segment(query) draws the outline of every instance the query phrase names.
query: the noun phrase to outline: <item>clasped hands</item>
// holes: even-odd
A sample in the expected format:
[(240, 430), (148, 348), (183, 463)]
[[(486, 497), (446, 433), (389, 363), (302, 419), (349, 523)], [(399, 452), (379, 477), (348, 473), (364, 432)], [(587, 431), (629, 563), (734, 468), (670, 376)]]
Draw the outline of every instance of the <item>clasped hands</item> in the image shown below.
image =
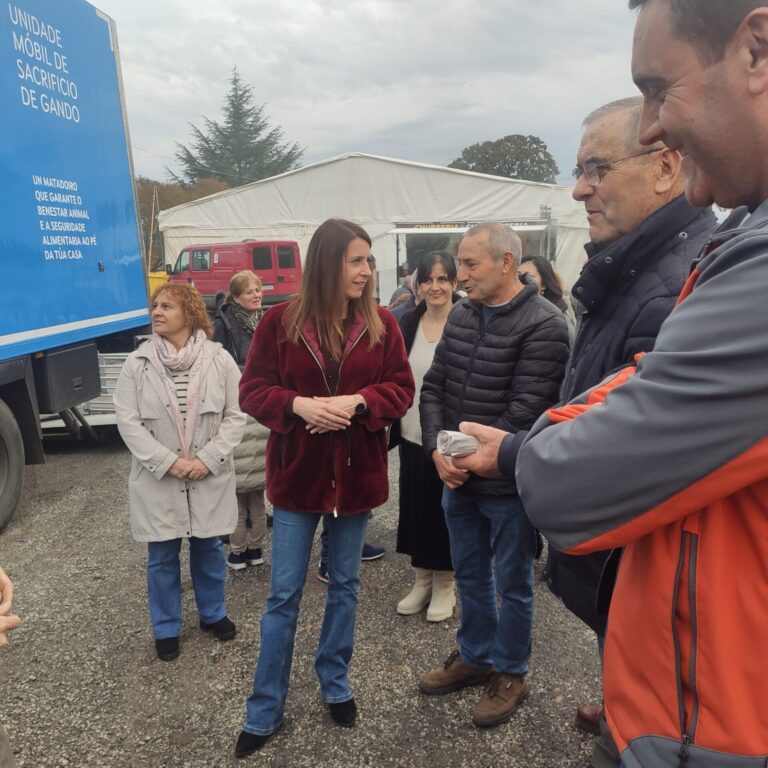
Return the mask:
[(172, 476), (185, 481), (195, 481), (203, 479), (209, 474), (209, 470), (205, 464), (198, 458), (190, 460), (179, 457), (169, 469), (168, 471)]
[(328, 397), (296, 397), (293, 402), (293, 412), (306, 422), (306, 429), (312, 434), (319, 434), (346, 429), (350, 424), (358, 405), (366, 405), (365, 399), (359, 394)]

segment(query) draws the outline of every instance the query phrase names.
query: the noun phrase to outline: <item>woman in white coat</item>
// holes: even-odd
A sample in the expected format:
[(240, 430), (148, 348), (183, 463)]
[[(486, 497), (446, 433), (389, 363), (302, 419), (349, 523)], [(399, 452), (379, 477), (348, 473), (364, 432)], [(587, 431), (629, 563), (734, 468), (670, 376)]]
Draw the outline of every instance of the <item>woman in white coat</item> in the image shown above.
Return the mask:
[(194, 288), (185, 284), (164, 284), (152, 296), (152, 336), (126, 359), (114, 395), (118, 428), (133, 457), (129, 483), (130, 520), (134, 539), (148, 543), (147, 571), (150, 614), (158, 657), (168, 662), (178, 656), (181, 625), (181, 588), (179, 556), (182, 538), (190, 541), (190, 567), (201, 627), (221, 640), (233, 639), (237, 628), (227, 615), (224, 593), (226, 567), (220, 535), (232, 533), (238, 520), (232, 452), (241, 439), (246, 417), (238, 407), (239, 368), (220, 344), (210, 341), (211, 325), (202, 300)]

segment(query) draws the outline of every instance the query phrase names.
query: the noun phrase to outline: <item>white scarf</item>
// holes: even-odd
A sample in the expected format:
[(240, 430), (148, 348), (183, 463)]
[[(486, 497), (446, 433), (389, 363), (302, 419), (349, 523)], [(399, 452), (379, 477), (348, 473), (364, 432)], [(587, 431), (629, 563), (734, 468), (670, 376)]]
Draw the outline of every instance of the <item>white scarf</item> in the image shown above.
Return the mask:
[[(190, 448), (198, 416), (201, 379), (200, 375), (203, 359), (202, 353), (207, 336), (202, 329), (194, 331), (183, 348), (177, 350), (166, 338), (154, 333), (150, 347), (150, 354), (155, 360), (168, 395), (171, 411), (181, 444), (184, 458), (191, 459)], [(185, 421), (179, 408), (175, 385), (169, 371), (186, 371), (189, 370), (189, 381), (187, 393), (187, 412)]]

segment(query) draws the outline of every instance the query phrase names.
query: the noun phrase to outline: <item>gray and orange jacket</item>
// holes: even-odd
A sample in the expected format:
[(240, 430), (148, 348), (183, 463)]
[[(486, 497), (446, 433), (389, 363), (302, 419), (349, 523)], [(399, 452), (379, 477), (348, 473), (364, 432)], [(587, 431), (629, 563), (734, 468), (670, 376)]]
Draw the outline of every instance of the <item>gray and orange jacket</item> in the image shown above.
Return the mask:
[(764, 202), (741, 229), (722, 229), (713, 235), (669, 319), (662, 326), (652, 353), (562, 408), (550, 410), (537, 421), (517, 456), (517, 484), (529, 518), (558, 548), (574, 555), (625, 546), (609, 616), (604, 668), (606, 716), (627, 768), (765, 768), (768, 760), (768, 374), (768, 201)]

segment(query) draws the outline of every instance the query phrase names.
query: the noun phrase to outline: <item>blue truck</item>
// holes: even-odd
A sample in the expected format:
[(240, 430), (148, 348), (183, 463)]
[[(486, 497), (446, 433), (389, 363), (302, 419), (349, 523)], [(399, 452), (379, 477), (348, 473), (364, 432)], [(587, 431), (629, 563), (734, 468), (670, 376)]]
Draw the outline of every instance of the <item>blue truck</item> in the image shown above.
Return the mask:
[(146, 279), (142, 253), (115, 23), (85, 0), (8, 0), (0, 11), (0, 256), (0, 488), (0, 531), (7, 523), (21, 500), (25, 464), (44, 462), (40, 413), (63, 413), (100, 394), (98, 352), (131, 348), (129, 339), (149, 322)]

